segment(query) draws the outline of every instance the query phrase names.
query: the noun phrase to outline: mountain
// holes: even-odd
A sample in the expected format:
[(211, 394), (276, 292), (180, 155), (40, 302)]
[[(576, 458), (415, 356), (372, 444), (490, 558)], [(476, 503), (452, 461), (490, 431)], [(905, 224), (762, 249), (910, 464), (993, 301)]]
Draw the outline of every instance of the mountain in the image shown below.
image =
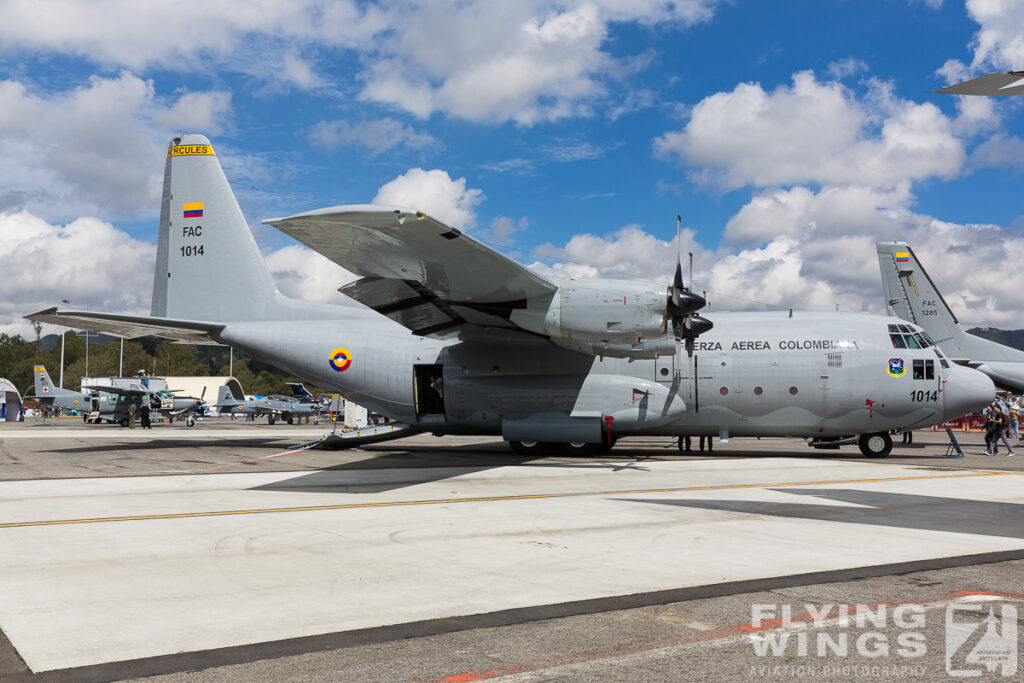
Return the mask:
[[(61, 340), (61, 335), (53, 334), (49, 334), (41, 337), (40, 342), (40, 351), (47, 352), (59, 347)], [(118, 340), (121, 338), (102, 334), (96, 333), (90, 335), (89, 340), (91, 344), (96, 343), (104, 343), (110, 341)], [(68, 332), (74, 334), (73, 330)]]
[(966, 331), (976, 336), (993, 341), (1000, 344), (1022, 350), (1024, 350), (1024, 330), (1002, 330), (995, 328), (987, 327), (985, 328), (972, 328)]

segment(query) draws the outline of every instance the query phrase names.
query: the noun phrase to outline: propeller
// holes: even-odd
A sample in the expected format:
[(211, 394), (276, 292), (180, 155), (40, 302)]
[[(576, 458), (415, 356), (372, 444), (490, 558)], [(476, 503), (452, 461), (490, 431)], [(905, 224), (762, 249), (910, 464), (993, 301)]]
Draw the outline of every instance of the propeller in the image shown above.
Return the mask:
[(683, 281), (680, 247), (681, 223), (681, 216), (677, 216), (677, 265), (672, 284), (667, 291), (667, 302), (665, 316), (665, 328), (670, 320), (673, 334), (675, 338), (678, 356), (680, 346), (684, 341), (688, 355), (692, 357), (695, 338), (713, 328), (712, 322), (695, 313), (706, 305), (705, 298), (691, 291), (693, 254), (689, 252), (690, 272), (690, 286), (685, 285)]

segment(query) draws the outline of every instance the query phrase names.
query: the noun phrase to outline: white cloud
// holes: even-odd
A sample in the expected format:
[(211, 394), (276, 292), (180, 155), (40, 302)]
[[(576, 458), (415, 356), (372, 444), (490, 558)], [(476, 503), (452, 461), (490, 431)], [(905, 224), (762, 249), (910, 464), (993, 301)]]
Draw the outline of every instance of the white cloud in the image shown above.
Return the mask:
[[(544, 276), (556, 279), (602, 277), (624, 279), (646, 279), (661, 280), (670, 283), (676, 266), (676, 239), (666, 241), (648, 233), (639, 226), (629, 225), (603, 237), (591, 234), (574, 235), (562, 248), (546, 243), (533, 252), (537, 256), (556, 260), (555, 264), (536, 261), (528, 267)], [(687, 252), (693, 252), (695, 260), (695, 276), (711, 266), (714, 254), (696, 242), (694, 230), (685, 227), (681, 234), (680, 247), (683, 259), (687, 260)]]
[(413, 150), (419, 150), (440, 146), (441, 142), (427, 133), (422, 133), (390, 117), (377, 120), (353, 123), (341, 120), (331, 121), (321, 121), (310, 130), (309, 137), (312, 143), (328, 150), (333, 150), (342, 145), (360, 145), (370, 150), (374, 156), (395, 148), (404, 147)]
[[(1024, 311), (1024, 303), (1015, 292), (1024, 286), (1024, 274), (1007, 255), (1024, 250), (1024, 239), (991, 225), (963, 225), (946, 222), (910, 210), (914, 199), (905, 185), (888, 191), (862, 187), (824, 188), (816, 193), (805, 187), (768, 191), (756, 196), (731, 219), (726, 234), (738, 243), (756, 245), (733, 254), (726, 252), (712, 274), (711, 289), (718, 293), (798, 308), (831, 309), (837, 304), (845, 310), (858, 310), (865, 301), (874, 312), (884, 312), (874, 242), (885, 240), (903, 240), (910, 243), (958, 316), (967, 324), (996, 324), (1017, 328)], [(978, 264), (985, 264), (985, 274), (978, 273)]]
[(948, 178), (958, 174), (965, 159), (964, 145), (953, 133), (952, 122), (933, 104), (918, 104), (895, 97), (887, 84), (872, 79), (867, 94), (860, 98), (839, 82), (819, 82), (811, 72), (795, 73), (792, 84), (767, 93), (759, 84), (741, 83), (731, 92), (719, 92), (697, 103), (685, 128), (654, 139), (655, 153), (700, 168), (691, 174), (694, 179), (732, 189), (747, 185), (766, 186), (800, 183), (886, 185), (936, 176)]
[(974, 53), (972, 65), (973, 69), (1015, 70), (1024, 68), (1024, 0), (967, 0), (966, 6), (968, 13), (980, 26), (973, 40)]
[(475, 208), (485, 197), (480, 189), (467, 188), (465, 177), (453, 181), (446, 171), (435, 169), (427, 171), (419, 168), (413, 168), (381, 187), (372, 201), (375, 204), (403, 207), (422, 211), (451, 226), (461, 229), (474, 227), (476, 221)]
[(24, 315), (50, 307), (63, 299), (69, 299), (73, 308), (148, 314), (152, 293), (155, 246), (132, 238), (109, 223), (92, 218), (79, 218), (66, 225), (52, 224), (28, 211), (0, 212), (0, 271), (3, 275), (4, 296), (0, 298), (0, 330), (34, 337), (29, 322), (21, 319)]
[(530, 223), (525, 215), (516, 220), (505, 216), (497, 216), (491, 222), (489, 227), (474, 234), (480, 240), (500, 246), (508, 246), (517, 242), (513, 236), (516, 232), (523, 232), (529, 228)]
[[(63, 299), (69, 299), (72, 308), (131, 314), (149, 315), (156, 248), (154, 244), (136, 240), (112, 224), (93, 218), (79, 218), (66, 225), (52, 224), (28, 211), (0, 212), (0, 271), (3, 275), (4, 295), (0, 300), (0, 332), (35, 338), (31, 325), (23, 316), (52, 306)], [(359, 305), (337, 291), (339, 287), (357, 279), (355, 275), (306, 247), (291, 245), (265, 254), (264, 258), (280, 291), (292, 298), (345, 305)]]
[[(885, 313), (874, 242), (899, 239), (909, 242), (964, 325), (993, 325), (1017, 329), (1024, 314), (1024, 301), (1018, 295), (1024, 287), (1024, 273), (1011, 255), (1024, 253), (1024, 238), (991, 225), (964, 225), (945, 222), (909, 209), (915, 200), (906, 184), (887, 190), (863, 187), (827, 187), (815, 192), (807, 187), (767, 190), (757, 195), (730, 220), (726, 235), (731, 242), (712, 252), (695, 241), (692, 230), (682, 231), (683, 268), (688, 250), (694, 252), (694, 286), (697, 291), (707, 290), (712, 306), (708, 317), (713, 320), (715, 310), (741, 310), (790, 307), (799, 310), (860, 310), (865, 303), (872, 312)], [(650, 234), (638, 226), (628, 226), (608, 235), (575, 235), (563, 246), (545, 244), (533, 253), (556, 261), (538, 260), (528, 266), (540, 275), (555, 279), (578, 277), (643, 278), (670, 282), (675, 265), (675, 243)], [(985, 264), (984, 274), (978, 272), (978, 264)]]
[(179, 2), (175, 0), (96, 0), (85, 4), (74, 0), (12, 0), (0, 4), (0, 24), (6, 28), (0, 36), (0, 53), (22, 51), (67, 54), (107, 67), (123, 67), (136, 71), (157, 68), (185, 71), (199, 70), (212, 62), (218, 66), (309, 89), (321, 82), (304, 56), (296, 50), (295, 45), (352, 48), (388, 27), (378, 4), (362, 8), (353, 0), (338, 0), (327, 5), (318, 0), (219, 0), (215, 2)]
[(865, 61), (851, 57), (848, 57), (835, 61), (829, 64), (827, 68), (828, 74), (834, 78), (839, 80), (868, 71), (869, 68)]
[(172, 133), (187, 129), (222, 130), (230, 114), (230, 95), (219, 92), (187, 92), (167, 101), (155, 95), (153, 83), (126, 72), (114, 77), (91, 77), (86, 85), (55, 93), (36, 92), (21, 82), (10, 80), (0, 82), (0, 187), (5, 188), (0, 200), (0, 209), (24, 208), (51, 220), (65, 220), (85, 214), (99, 214), (106, 217), (127, 218), (157, 211), (160, 199), (163, 150)]
[(214, 68), (247, 74), (270, 85), (312, 90), (328, 83), (329, 56), (353, 52), (360, 58), (361, 96), (425, 118), (435, 112), (475, 121), (531, 123), (590, 113), (596, 102), (610, 106), (612, 117), (648, 104), (646, 92), (606, 102), (607, 83), (645, 65), (649, 57), (613, 56), (603, 47), (611, 25), (617, 22), (687, 26), (710, 19), (719, 0), (636, 0), (625, 3), (612, 0), (507, 0), (498, 4), (487, 0), (379, 0), (375, 2), (304, 0), (221, 0), (203, 3), (181, 3), (174, 0), (98, 0), (86, 4), (72, 0), (13, 0), (0, 4), (0, 54), (68, 54), (103, 66), (140, 71), (156, 67), (185, 73)]
[(1024, 140), (1017, 136), (1010, 136), (1005, 133), (1001, 132), (993, 135), (972, 150), (970, 159), (971, 165), (977, 167), (1008, 167), (1024, 171)]
[(264, 257), (279, 290), (287, 296), (302, 300), (347, 305), (357, 305), (351, 300), (336, 291), (343, 285), (358, 279), (358, 276), (336, 264), (325, 257), (301, 245), (291, 245), (268, 253)]

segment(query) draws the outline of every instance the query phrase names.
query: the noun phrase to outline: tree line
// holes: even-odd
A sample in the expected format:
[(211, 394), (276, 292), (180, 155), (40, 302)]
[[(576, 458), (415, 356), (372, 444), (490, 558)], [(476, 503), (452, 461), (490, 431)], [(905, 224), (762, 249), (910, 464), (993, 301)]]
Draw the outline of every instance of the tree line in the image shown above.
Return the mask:
[[(269, 365), (236, 352), (233, 361), (233, 373), (229, 372), (229, 348), (220, 346), (201, 346), (177, 344), (151, 336), (124, 341), (123, 374), (132, 377), (142, 368), (151, 376), (226, 376), (231, 374), (238, 379), (246, 394), (292, 394), (285, 382), (303, 380), (288, 375)], [(34, 395), (33, 366), (44, 365), (55, 384), (59, 383), (61, 351), (60, 337), (56, 336), (55, 345), (52, 338), (30, 341), (20, 336), (0, 333), (0, 378), (7, 378), (24, 395)], [(121, 353), (120, 339), (103, 341), (90, 340), (88, 346), (88, 377), (112, 377), (118, 375)], [(69, 330), (64, 336), (64, 387), (78, 391), (86, 371), (86, 343), (84, 338)], [(322, 389), (306, 384), (311, 393), (321, 393)]]

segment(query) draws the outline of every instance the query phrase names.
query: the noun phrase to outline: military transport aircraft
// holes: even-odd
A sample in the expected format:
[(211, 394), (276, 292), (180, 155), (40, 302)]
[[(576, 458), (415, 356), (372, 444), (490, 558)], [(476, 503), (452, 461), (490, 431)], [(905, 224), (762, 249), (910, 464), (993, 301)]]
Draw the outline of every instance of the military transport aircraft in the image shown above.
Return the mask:
[(964, 330), (909, 245), (903, 242), (880, 242), (876, 244), (886, 305), (889, 313), (922, 327), (951, 361), (974, 368), (988, 375), (997, 386), (1018, 393), (1024, 392), (1024, 352), (971, 334)]
[[(946, 363), (916, 327), (893, 318), (856, 313), (717, 313), (713, 325), (696, 314), (705, 301), (684, 287), (679, 266), (672, 284), (604, 279), (553, 281), (542, 277), (470, 237), (416, 210), (374, 205), (341, 206), (265, 221), (362, 277), (340, 289), (367, 309), (286, 299), (277, 290), (208, 139), (194, 134), (173, 138), (167, 151), (151, 316), (46, 309), (27, 319), (130, 337), (154, 334), (182, 342), (230, 345), (418, 430), (444, 434), (499, 434), (521, 453), (540, 453), (556, 444), (568, 453), (592, 453), (627, 435), (802, 436), (817, 443), (856, 440), (867, 456), (884, 457), (891, 449), (890, 430), (930, 426), (988, 405), (995, 393), (991, 379), (974, 370)], [(893, 335), (920, 341), (894, 348)], [(906, 324), (906, 331), (889, 332), (893, 324)]]
[(303, 402), (293, 397), (281, 396), (270, 396), (254, 399), (247, 399), (243, 396), (239, 397), (232, 394), (232, 387), (221, 386), (218, 391), (218, 397), (215, 406), (223, 414), (237, 413), (267, 416), (268, 424), (273, 425), (278, 418), (292, 424), (297, 419), (313, 417), (318, 421), (320, 406), (311, 402)]
[(173, 392), (164, 390), (152, 392), (142, 385), (123, 387), (103, 385), (85, 385), (86, 393), (55, 387), (44, 366), (34, 366), (35, 396), (31, 397), (59, 408), (82, 412), (85, 422), (98, 424), (104, 421), (128, 426), (130, 404), (147, 401), (155, 412), (151, 419), (173, 418), (183, 418), (190, 427), (194, 425), (192, 413), (202, 405), (201, 399), (175, 396)]

